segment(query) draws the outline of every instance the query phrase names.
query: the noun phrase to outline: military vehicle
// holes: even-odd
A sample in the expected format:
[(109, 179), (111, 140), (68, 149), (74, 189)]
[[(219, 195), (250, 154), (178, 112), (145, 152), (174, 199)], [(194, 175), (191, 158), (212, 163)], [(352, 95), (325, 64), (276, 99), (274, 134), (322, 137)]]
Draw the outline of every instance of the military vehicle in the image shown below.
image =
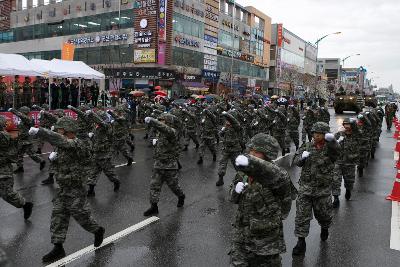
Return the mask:
[(375, 96), (371, 95), (369, 96), (365, 96), (364, 100), (365, 102), (365, 106), (372, 107), (372, 108), (376, 108), (378, 104), (378, 102)]
[(364, 101), (362, 97), (358, 95), (337, 95), (335, 98), (334, 105), (335, 113), (337, 114), (341, 114), (345, 111), (352, 111), (357, 113), (361, 112), (364, 106)]

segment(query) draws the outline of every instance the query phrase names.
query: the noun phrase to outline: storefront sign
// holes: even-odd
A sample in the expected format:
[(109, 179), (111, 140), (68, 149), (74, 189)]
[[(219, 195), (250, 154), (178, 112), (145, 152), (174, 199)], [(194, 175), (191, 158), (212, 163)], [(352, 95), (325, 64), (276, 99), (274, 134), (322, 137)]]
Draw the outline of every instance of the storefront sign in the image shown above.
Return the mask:
[(278, 24), (277, 29), (277, 35), (278, 41), (277, 39), (278, 47), (282, 47), (283, 37), (283, 24)]
[(114, 70), (106, 69), (105, 71), (105, 75), (108, 76), (115, 76), (118, 78), (125, 78), (140, 79), (144, 80), (149, 79), (149, 80), (160, 79), (168, 80), (175, 79), (175, 72), (171, 70), (158, 69), (150, 68), (141, 68), (139, 69), (122, 69)]
[(221, 49), (221, 47), (218, 51), (218, 54), (229, 57), (233, 57), (233, 58), (241, 60), (250, 62), (254, 62), (254, 56), (237, 51), (232, 50), (228, 49)]
[(157, 1), (155, 0), (136, 0), (134, 4), (134, 7), (137, 13), (137, 15), (142, 16), (152, 16), (157, 14)]
[(223, 25), (232, 29), (233, 27), (235, 31), (239, 31), (239, 26), (235, 24), (235, 26), (231, 21), (225, 20), (222, 21), (222, 25)]
[(219, 21), (218, 10), (215, 8), (207, 4), (206, 6), (205, 17), (206, 18), (211, 20), (217, 22)]
[(158, 25), (158, 56), (157, 60), (158, 64), (163, 65), (165, 64), (166, 56), (166, 47), (167, 35), (166, 31), (167, 27), (167, 0), (160, 0), (159, 3)]
[(134, 41), (136, 45), (136, 47), (141, 48), (150, 48), (152, 40), (152, 32), (150, 31), (135, 31), (134, 34)]
[(64, 43), (62, 47), (62, 57), (61, 55), (62, 60), (64, 60), (73, 61), (74, 57), (74, 55), (75, 45), (70, 43)]
[(68, 40), (68, 44), (69, 43), (76, 45), (86, 44), (97, 43), (104, 43), (120, 41), (127, 41), (128, 39), (128, 35), (129, 34), (126, 33), (122, 34), (113, 34), (97, 36), (86, 36)]
[(175, 38), (175, 42), (179, 44), (179, 45), (192, 47), (199, 48), (200, 46), (200, 42), (193, 39), (191, 39), (184, 37), (180, 35), (177, 35)]
[(198, 75), (185, 74), (181, 74), (180, 73), (179, 78), (186, 82), (201, 82), (202, 76)]
[(220, 78), (220, 72), (215, 71), (203, 70), (202, 71), (202, 76), (207, 80), (217, 82)]
[(134, 63), (154, 63), (156, 62), (155, 49), (145, 49), (141, 50), (138, 49), (134, 50)]
[(185, 0), (175, 0), (175, 7), (180, 8), (183, 10), (192, 14), (203, 18), (204, 16), (204, 12), (196, 8), (194, 3), (191, 4), (193, 5), (189, 5), (185, 3)]

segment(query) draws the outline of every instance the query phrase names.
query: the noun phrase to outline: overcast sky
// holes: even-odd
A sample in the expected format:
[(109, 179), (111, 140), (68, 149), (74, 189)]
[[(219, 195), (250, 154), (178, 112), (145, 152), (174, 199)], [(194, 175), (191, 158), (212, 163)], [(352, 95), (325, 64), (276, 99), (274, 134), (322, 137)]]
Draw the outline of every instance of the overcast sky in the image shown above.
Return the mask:
[(336, 57), (343, 58), (349, 55), (358, 53), (362, 55), (350, 58), (345, 62), (345, 67), (353, 67), (366, 66), (369, 78), (375, 77), (374, 82), (380, 87), (386, 87), (392, 83), (395, 90), (400, 93), (400, 0), (339, 0), (335, 1), (317, 0), (236, 0), (240, 5), (247, 6), (252, 5), (272, 18), (272, 23), (283, 23), (284, 27), (306, 40), (314, 43), (317, 39), (326, 34), (333, 32), (341, 31), (343, 34), (329, 36), (320, 43), (319, 57)]

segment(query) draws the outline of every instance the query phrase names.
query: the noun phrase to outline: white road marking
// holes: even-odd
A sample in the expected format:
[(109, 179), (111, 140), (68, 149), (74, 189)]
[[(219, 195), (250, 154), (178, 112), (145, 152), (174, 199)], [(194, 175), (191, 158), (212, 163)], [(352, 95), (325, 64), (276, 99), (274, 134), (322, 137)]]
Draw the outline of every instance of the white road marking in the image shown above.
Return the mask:
[(131, 226), (109, 237), (105, 238), (101, 246), (97, 248), (96, 248), (92, 245), (87, 247), (72, 254), (58, 261), (46, 266), (47, 267), (56, 267), (63, 266), (73, 261), (78, 259), (84, 255), (93, 252), (98, 249), (110, 244), (128, 235), (141, 229), (150, 224), (154, 223), (159, 220), (159, 218), (154, 216), (153, 216), (141, 222)]
[[(44, 153), (39, 154), (41, 155), (46, 155), (52, 153), (50, 152), (46, 152)], [(28, 155), (25, 155), (23, 156), (24, 158), (29, 157)]]
[[(124, 167), (122, 166), (127, 166), (127, 163), (123, 163), (125, 164), (116, 165), (115, 168)], [(136, 162), (132, 162), (132, 164), (136, 164)]]
[(392, 201), (392, 209), (391, 228), (390, 247), (391, 249), (396, 250), (400, 250), (400, 202), (394, 201)]

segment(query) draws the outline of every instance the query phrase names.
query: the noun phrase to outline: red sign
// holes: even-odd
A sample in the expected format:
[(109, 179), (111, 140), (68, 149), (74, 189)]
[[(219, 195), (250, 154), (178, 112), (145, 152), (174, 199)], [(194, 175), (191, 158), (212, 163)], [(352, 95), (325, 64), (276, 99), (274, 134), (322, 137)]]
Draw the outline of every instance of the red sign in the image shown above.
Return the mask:
[(278, 24), (277, 33), (278, 43), (278, 47), (282, 47), (283, 39), (283, 24)]
[(10, 28), (10, 16), (12, 9), (12, 5), (11, 0), (2, 0), (4, 1), (0, 1), (0, 31), (7, 30), (11, 29)]

